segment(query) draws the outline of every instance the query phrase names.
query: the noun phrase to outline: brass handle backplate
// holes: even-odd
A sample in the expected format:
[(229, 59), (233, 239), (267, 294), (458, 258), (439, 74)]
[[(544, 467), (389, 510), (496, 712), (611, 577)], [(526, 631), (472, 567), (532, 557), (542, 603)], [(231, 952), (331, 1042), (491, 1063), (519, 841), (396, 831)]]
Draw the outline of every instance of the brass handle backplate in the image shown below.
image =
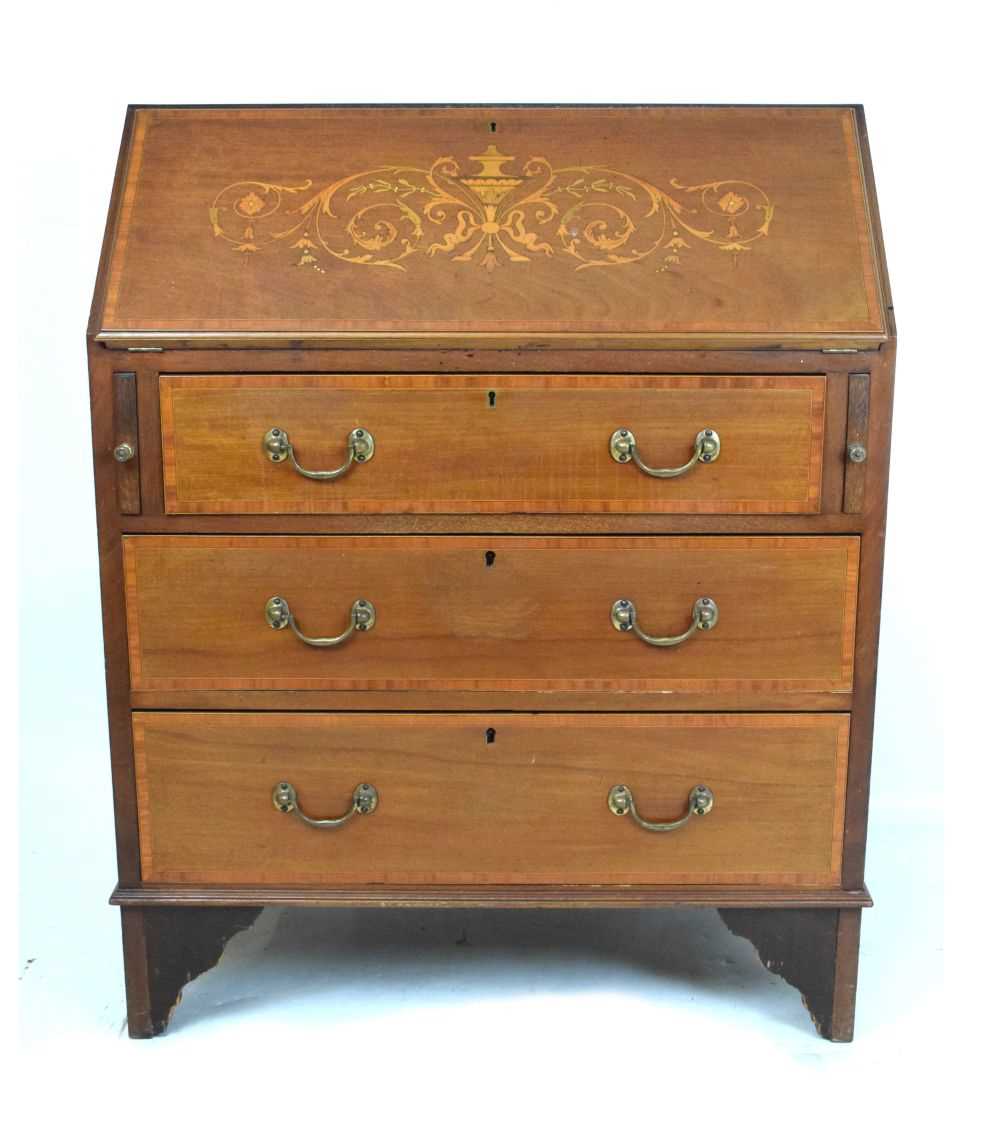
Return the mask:
[(350, 621), (346, 630), (340, 634), (332, 637), (313, 638), (306, 635), (300, 630), (288, 603), (283, 597), (276, 595), (267, 600), (265, 607), (265, 620), (272, 629), (279, 630), (289, 627), (300, 640), (308, 645), (316, 647), (328, 647), (337, 646), (345, 642), (357, 631), (364, 632), (374, 628), (376, 620), (375, 606), (368, 601), (360, 599), (353, 601), (350, 612)]
[(272, 790), (272, 803), (279, 812), (286, 814), (292, 814), (308, 825), (315, 828), (332, 829), (343, 825), (356, 815), (366, 815), (376, 812), (379, 798), (377, 789), (369, 783), (362, 783), (356, 786), (352, 796), (351, 806), (345, 814), (336, 818), (319, 819), (313, 818), (304, 813), (299, 806), (297, 793), (294, 786), (286, 781), (279, 781)]
[(697, 785), (689, 791), (687, 812), (681, 817), (672, 821), (654, 822), (643, 818), (636, 809), (634, 797), (630, 788), (623, 783), (610, 788), (607, 801), (610, 811), (617, 816), (630, 815), (636, 823), (645, 829), (655, 832), (668, 832), (681, 828), (693, 817), (700, 817), (710, 813), (714, 805), (714, 795), (710, 788), (702, 784)]
[(641, 471), (650, 476), (658, 478), (672, 478), (687, 474), (697, 463), (713, 463), (719, 456), (721, 449), (721, 437), (717, 431), (710, 429), (703, 429), (695, 437), (691, 458), (684, 464), (675, 468), (652, 468), (645, 463), (640, 454), (635, 436), (632, 431), (626, 428), (618, 428), (612, 434), (608, 443), (611, 456), (616, 462), (623, 463), (634, 462)]
[(276, 464), (289, 460), (298, 473), (307, 478), (317, 480), (334, 480), (344, 475), (354, 463), (366, 463), (374, 457), (375, 441), (371, 433), (363, 428), (355, 428), (349, 434), (347, 440), (347, 459), (341, 466), (332, 470), (316, 471), (305, 469), (297, 461), (291, 439), (286, 431), (278, 427), (267, 429), (263, 439), (263, 445), (268, 458)]
[(663, 637), (653, 637), (643, 631), (638, 622), (636, 605), (629, 599), (618, 599), (612, 604), (611, 615), (612, 624), (616, 630), (633, 633), (644, 642), (652, 646), (665, 647), (677, 646), (687, 640), (698, 631), (711, 630), (717, 625), (719, 617), (719, 610), (714, 600), (708, 597), (702, 597), (695, 600), (692, 610), (692, 621), (688, 629), (679, 635)]

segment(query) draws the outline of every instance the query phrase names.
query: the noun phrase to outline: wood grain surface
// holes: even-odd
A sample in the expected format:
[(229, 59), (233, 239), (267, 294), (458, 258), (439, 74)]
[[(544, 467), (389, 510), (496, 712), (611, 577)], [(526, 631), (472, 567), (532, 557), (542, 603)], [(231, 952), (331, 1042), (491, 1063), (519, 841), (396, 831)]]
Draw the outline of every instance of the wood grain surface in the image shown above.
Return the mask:
[(596, 107), (138, 108), (132, 114), (94, 323), (100, 340), (120, 342), (161, 333), (178, 343), (209, 335), (215, 343), (255, 340), (437, 344), (442, 337), (515, 342), (626, 340), (639, 345), (729, 345), (743, 339), (810, 345), (831, 334), (869, 345), (885, 336), (887, 321), (869, 214), (871, 203), (854, 107)]
[[(834, 885), (839, 877), (849, 717), (834, 714), (637, 716), (383, 715), (136, 713), (134, 731), (143, 880), (150, 883), (639, 884), (678, 883)], [(683, 814), (691, 786), (704, 782), (715, 792), (715, 809), (672, 833), (655, 834), (609, 812), (607, 791), (618, 782), (630, 785), (642, 815), (659, 820)], [(381, 798), (375, 812), (335, 830), (318, 830), (273, 809), (270, 791), (279, 780), (295, 785), (303, 811), (313, 816), (341, 815), (359, 781), (374, 784)]]
[[(165, 512), (196, 514), (397, 512), (812, 513), (819, 511), (827, 379), (820, 377), (605, 377), (488, 375), (462, 376), (392, 374), (380, 376), (163, 376), (160, 380)], [(344, 463), (348, 432), (361, 425), (375, 437), (375, 457), (334, 481), (309, 480), (294, 471), (291, 462), (272, 463), (263, 447), (263, 435), (275, 426), (287, 431), (302, 466), (319, 471)], [(721, 434), (721, 456), (676, 478), (656, 479), (611, 458), (608, 445), (610, 434), (623, 426), (634, 432), (644, 460), (653, 467), (682, 465), (690, 459), (697, 434), (708, 428)]]
[[(534, 537), (215, 537), (127, 536), (123, 542), (132, 689), (478, 689), (752, 691), (851, 691), (859, 545), (854, 537), (706, 537), (556, 538)], [(611, 627), (613, 601), (626, 596), (635, 602), (641, 624), (650, 635), (676, 634), (687, 629), (696, 597), (716, 599), (720, 623), (674, 648), (655, 648)], [(376, 627), (338, 647), (321, 649), (306, 646), (288, 629), (274, 631), (265, 622), (264, 605), (274, 595), (285, 597), (303, 632), (316, 638), (344, 631), (354, 599), (370, 600), (377, 612)]]

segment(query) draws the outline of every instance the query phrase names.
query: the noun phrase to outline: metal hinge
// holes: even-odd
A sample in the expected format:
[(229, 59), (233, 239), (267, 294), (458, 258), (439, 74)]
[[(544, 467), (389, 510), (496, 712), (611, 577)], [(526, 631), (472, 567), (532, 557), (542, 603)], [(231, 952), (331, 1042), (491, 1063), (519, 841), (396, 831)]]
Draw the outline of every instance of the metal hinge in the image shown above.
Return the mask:
[(854, 354), (859, 353), (859, 348), (823, 348), (821, 353), (828, 354)]
[(125, 348), (129, 352), (151, 352), (162, 353), (164, 349), (163, 347), (155, 346), (133, 346)]

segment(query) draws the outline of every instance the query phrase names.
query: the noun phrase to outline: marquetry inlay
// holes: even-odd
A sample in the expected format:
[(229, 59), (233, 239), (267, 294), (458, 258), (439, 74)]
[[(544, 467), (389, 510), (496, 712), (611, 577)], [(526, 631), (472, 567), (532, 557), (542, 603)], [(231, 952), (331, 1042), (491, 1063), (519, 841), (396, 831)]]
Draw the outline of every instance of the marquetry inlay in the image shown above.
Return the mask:
[(208, 210), (213, 232), (240, 253), (251, 254), (281, 244), (296, 254), (293, 264), (322, 272), (331, 260), (405, 270), (404, 260), (418, 255), (460, 263), (476, 262), (491, 271), (502, 262), (524, 263), (544, 258), (572, 262), (577, 270), (653, 261), (660, 272), (680, 264), (683, 253), (699, 242), (729, 253), (743, 252), (769, 232), (775, 208), (765, 192), (754, 184), (734, 178), (686, 185), (671, 177), (670, 192), (632, 174), (601, 166), (553, 167), (545, 157), (531, 156), (515, 174), (504, 169), (515, 160), (492, 146), (466, 161), (479, 167), (472, 174), (451, 156), (437, 158), (429, 168), (393, 165), (351, 174), (310, 195), (313, 180), (294, 184), (247, 180), (231, 184), (218, 193)]

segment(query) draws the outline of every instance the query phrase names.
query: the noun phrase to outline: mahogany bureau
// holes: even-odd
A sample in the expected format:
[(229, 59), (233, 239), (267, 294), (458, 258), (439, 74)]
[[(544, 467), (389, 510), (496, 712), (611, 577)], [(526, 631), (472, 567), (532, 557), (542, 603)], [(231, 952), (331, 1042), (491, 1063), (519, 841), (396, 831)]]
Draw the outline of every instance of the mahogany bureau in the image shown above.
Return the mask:
[(822, 1036), (850, 1040), (854, 1017), (872, 732), (895, 335), (862, 112), (858, 107), (511, 107), (132, 107), (127, 118), (88, 336), (116, 832), (129, 1028), (134, 1037), (162, 1032), (184, 983), (216, 962), (228, 939), (269, 906), (712, 907), (800, 992)]

